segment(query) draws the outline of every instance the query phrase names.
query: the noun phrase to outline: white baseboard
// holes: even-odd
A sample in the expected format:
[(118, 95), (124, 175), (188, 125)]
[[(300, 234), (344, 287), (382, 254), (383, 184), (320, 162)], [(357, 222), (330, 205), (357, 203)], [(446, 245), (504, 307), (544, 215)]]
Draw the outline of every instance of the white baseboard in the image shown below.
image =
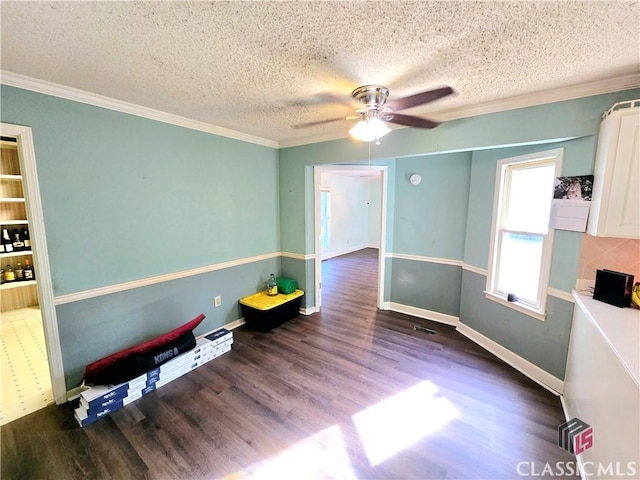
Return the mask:
[(313, 306), (311, 307), (306, 307), (308, 308), (300, 307), (299, 312), (302, 315), (306, 315), (304, 316), (310, 315), (314, 313), (318, 312), (318, 311), (317, 307)]
[(337, 251), (323, 252), (322, 255), (321, 259), (323, 260), (327, 260), (335, 257), (345, 255), (347, 254), (356, 252), (364, 249), (367, 248), (367, 245), (361, 245), (356, 247), (347, 249), (345, 250)]
[(556, 395), (561, 395), (563, 391), (564, 382), (527, 360), (514, 353), (508, 349), (471, 328), (463, 323), (459, 323), (456, 329), (462, 334), (495, 355), (508, 364)]
[[(584, 460), (583, 461), (582, 455), (576, 455), (576, 461), (580, 475), (581, 480), (587, 480), (587, 476), (585, 476), (585, 469), (583, 464)], [(564, 395), (560, 395), (561, 404), (565, 419), (568, 421), (576, 415), (571, 415), (568, 408)]]
[(410, 315), (416, 317), (434, 321), (453, 326), (457, 326), (459, 323), (459, 317), (446, 314), (425, 309), (415, 307), (392, 302), (385, 302), (384, 306), (389, 308), (383, 308), (393, 311)]

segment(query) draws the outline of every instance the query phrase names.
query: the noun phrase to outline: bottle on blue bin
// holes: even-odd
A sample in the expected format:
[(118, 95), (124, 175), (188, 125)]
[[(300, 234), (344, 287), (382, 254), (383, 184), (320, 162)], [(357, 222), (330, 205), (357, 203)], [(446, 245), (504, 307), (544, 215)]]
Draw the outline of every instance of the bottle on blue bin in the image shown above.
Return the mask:
[(271, 274), (269, 279), (266, 283), (266, 291), (267, 295), (274, 296), (278, 294), (278, 290), (276, 278), (274, 274)]

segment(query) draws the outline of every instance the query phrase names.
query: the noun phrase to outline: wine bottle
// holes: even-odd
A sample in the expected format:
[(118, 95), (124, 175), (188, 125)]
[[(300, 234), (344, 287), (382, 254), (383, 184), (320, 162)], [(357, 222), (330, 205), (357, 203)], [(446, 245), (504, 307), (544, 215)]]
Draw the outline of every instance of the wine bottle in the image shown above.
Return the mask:
[(0, 285), (4, 284), (5, 282), (5, 280), (4, 269), (0, 268)]
[(11, 265), (7, 265), (5, 269), (4, 278), (5, 276), (5, 282), (9, 283), (10, 282), (14, 282), (15, 280), (15, 274)]
[(24, 280), (26, 281), (35, 280), (35, 272), (33, 267), (30, 263), (30, 259), (25, 259), (24, 272)]
[(2, 237), (1, 241), (4, 246), (4, 253), (11, 253), (14, 251), (13, 247), (13, 243), (10, 236), (7, 228), (3, 228), (2, 231)]
[(22, 238), (24, 245), (24, 250), (32, 250), (29, 232), (27, 228), (25, 226), (22, 231)]
[(22, 236), (19, 230), (17, 229), (13, 229), (12, 234), (13, 249), (15, 252), (24, 250), (24, 243), (22, 240)]
[(15, 269), (14, 268), (15, 281), (24, 281), (24, 270), (21, 263), (19, 262), (18, 262)]

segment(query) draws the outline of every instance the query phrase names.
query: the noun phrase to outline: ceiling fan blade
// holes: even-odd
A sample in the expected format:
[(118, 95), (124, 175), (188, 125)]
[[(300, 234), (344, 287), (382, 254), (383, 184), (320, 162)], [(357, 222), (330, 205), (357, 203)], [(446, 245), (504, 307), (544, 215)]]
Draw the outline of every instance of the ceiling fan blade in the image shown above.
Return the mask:
[(397, 114), (392, 112), (387, 114), (383, 115), (382, 119), (387, 122), (406, 126), (429, 129), (436, 127), (439, 123), (430, 120), (412, 116), (400, 114)]
[(358, 115), (352, 115), (354, 116), (340, 117), (312, 122), (302, 123), (291, 125), (291, 128), (296, 129), (305, 128), (334, 122), (339, 121), (351, 120), (356, 119), (361, 117)]
[(402, 110), (431, 102), (448, 95), (454, 93), (453, 89), (447, 86), (436, 89), (419, 93), (395, 100), (387, 101), (385, 105), (389, 107), (393, 110)]
[(317, 121), (312, 122), (302, 123), (291, 125), (291, 128), (296, 129), (305, 128), (320, 125), (334, 122), (344, 120), (346, 120), (346, 117), (337, 117), (339, 118), (335, 118)]

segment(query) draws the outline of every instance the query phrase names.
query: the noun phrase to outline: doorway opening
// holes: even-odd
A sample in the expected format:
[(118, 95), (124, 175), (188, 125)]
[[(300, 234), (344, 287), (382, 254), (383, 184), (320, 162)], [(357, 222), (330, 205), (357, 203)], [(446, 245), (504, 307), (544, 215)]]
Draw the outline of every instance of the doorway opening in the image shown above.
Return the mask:
[(315, 310), (320, 311), (322, 304), (322, 280), (323, 262), (334, 257), (368, 251), (368, 256), (377, 255), (377, 272), (376, 279), (377, 291), (375, 302), (377, 308), (382, 308), (384, 299), (384, 257), (386, 238), (387, 172), (387, 166), (364, 166), (326, 165), (314, 167), (315, 231)]
[(1, 325), (2, 388), (0, 411), (0, 423), (3, 425), (55, 402), (62, 403), (66, 400), (66, 394), (46, 243), (31, 131), (28, 127), (2, 124), (0, 172), (0, 233), (3, 239), (0, 255), (3, 282), (0, 286), (1, 306)]

